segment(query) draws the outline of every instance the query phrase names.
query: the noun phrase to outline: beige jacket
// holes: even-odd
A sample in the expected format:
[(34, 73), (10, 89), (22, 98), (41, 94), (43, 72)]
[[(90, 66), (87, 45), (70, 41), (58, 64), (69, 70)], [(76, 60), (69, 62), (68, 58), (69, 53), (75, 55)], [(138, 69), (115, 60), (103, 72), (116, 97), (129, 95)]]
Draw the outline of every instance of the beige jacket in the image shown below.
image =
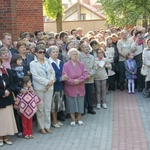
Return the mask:
[(86, 69), (88, 72), (88, 73), (91, 77), (85, 81), (86, 85), (88, 83), (94, 83), (94, 76), (96, 73), (95, 61), (95, 57), (94, 56), (90, 54), (86, 55), (85, 53), (81, 52), (79, 55), (79, 61), (81, 61), (84, 65)]
[[(102, 57), (104, 58), (100, 61), (98, 58), (95, 58), (96, 73), (94, 77), (95, 80), (103, 80), (108, 79), (108, 75), (106, 71), (106, 68), (111, 69), (112, 68), (110, 62), (110, 60), (106, 58)], [(104, 66), (102, 67), (100, 66), (100, 62), (103, 61), (104, 62)], [(105, 66), (107, 63), (107, 67)]]
[[(44, 60), (45, 64), (44, 62), (44, 66), (40, 64), (36, 58), (35, 57), (35, 61), (34, 59), (30, 64), (30, 71), (32, 75), (33, 81), (33, 86), (35, 90), (37, 90), (46, 91), (46, 87), (50, 80), (56, 81), (55, 80), (55, 71), (54, 71), (52, 66), (51, 65), (50, 61), (46, 58)], [(48, 89), (49, 90), (53, 90), (53, 85)]]
[(150, 48), (148, 49), (149, 48), (145, 48), (143, 51), (143, 65), (146, 65), (147, 66), (147, 70), (148, 74), (145, 79), (145, 81), (150, 81)]

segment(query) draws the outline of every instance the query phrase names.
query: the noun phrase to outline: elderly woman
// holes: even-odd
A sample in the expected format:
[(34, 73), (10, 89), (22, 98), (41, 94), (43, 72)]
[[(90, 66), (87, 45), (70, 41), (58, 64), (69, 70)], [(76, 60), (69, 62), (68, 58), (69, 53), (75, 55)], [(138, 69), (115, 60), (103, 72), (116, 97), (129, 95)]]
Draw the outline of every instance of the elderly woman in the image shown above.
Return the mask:
[(58, 128), (63, 125), (62, 123), (57, 120), (57, 113), (62, 110), (63, 111), (65, 110), (63, 98), (64, 96), (63, 88), (64, 89), (63, 81), (68, 79), (68, 76), (66, 75), (62, 76), (62, 72), (63, 66), (62, 62), (58, 59), (59, 50), (57, 46), (51, 46), (48, 51), (48, 53), (50, 56), (49, 60), (50, 60), (52, 66), (55, 72), (56, 83), (55, 81), (54, 86), (54, 92), (52, 102), (51, 113), (52, 111), (52, 126), (56, 128)]
[[(149, 38), (146, 42), (147, 47), (143, 50), (143, 65), (145, 65), (147, 69), (147, 73), (149, 74), (146, 75), (145, 82), (146, 82), (150, 81), (150, 40)], [(147, 88), (148, 88), (148, 87), (147, 86)], [(149, 88), (150, 88), (150, 87), (149, 86)]]
[(71, 60), (64, 64), (63, 71), (63, 76), (66, 75), (68, 75), (68, 79), (65, 82), (64, 90), (66, 97), (66, 107), (69, 114), (70, 112), (71, 118), (72, 121), (71, 121), (70, 125), (73, 126), (75, 125), (75, 113), (77, 113), (77, 120), (79, 125), (83, 125), (83, 123), (81, 120), (81, 114), (85, 113), (84, 112), (84, 102), (85, 90), (84, 83), (85, 81), (88, 77), (88, 73), (83, 64), (83, 63), (78, 61), (78, 57), (79, 53), (77, 49), (75, 48), (73, 48), (69, 50), (68, 55)]
[(33, 86), (35, 91), (40, 98), (41, 98), (42, 102), (43, 103), (39, 104), (37, 114), (36, 112), (37, 120), (38, 124), (39, 132), (43, 134), (50, 133), (51, 133), (50, 127), (51, 123), (51, 115), (50, 117), (52, 99), (53, 91), (53, 85), (55, 81), (55, 73), (52, 66), (50, 62), (47, 58), (45, 58), (46, 49), (44, 45), (38, 45), (35, 50), (36, 57), (35, 60), (30, 63), (30, 70), (32, 75), (33, 81)]
[(2, 65), (2, 59), (0, 56), (0, 120), (0, 146), (3, 146), (4, 142), (5, 143), (9, 145), (13, 144), (12, 143), (11, 140), (10, 142), (7, 135), (13, 135), (18, 132), (14, 116), (13, 108), (14, 100), (13, 95), (12, 93), (14, 89), (14, 85), (12, 76), (10, 70), (6, 70)]
[(1, 48), (0, 49), (0, 56), (2, 59), (2, 65), (6, 68), (11, 69), (10, 62), (11, 58), (10, 60), (10, 54), (8, 49), (4, 47), (3, 47)]

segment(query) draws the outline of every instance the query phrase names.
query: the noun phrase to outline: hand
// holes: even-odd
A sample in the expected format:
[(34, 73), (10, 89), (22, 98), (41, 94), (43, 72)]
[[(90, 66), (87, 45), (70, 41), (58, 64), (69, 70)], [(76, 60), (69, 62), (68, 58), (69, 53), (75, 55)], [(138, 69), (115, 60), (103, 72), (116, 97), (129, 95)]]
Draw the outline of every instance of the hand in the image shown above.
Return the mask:
[(32, 94), (33, 93), (35, 92), (32, 86), (29, 88), (29, 90)]
[(11, 93), (7, 90), (5, 90), (5, 95), (7, 98), (10, 94)]
[(5, 98), (9, 96), (10, 94), (11, 93), (7, 90), (5, 90), (5, 94), (1, 97)]
[(48, 90), (50, 86), (52, 86), (54, 82), (52, 79), (50, 82), (49, 80), (49, 84), (48, 82), (46, 89)]
[(69, 78), (67, 74), (66, 73), (63, 77), (62, 75), (62, 81), (65, 81), (69, 79), (67, 78)]
[(75, 79), (74, 82), (75, 85), (79, 84), (79, 80), (77, 79)]
[(32, 75), (31, 74), (31, 72), (29, 71), (27, 71), (28, 76)]
[(30, 90), (25, 89), (21, 89), (20, 92), (24, 94), (25, 94)]
[(107, 68), (110, 66), (106, 63), (104, 66)]
[(88, 75), (87, 79), (91, 78), (91, 75)]

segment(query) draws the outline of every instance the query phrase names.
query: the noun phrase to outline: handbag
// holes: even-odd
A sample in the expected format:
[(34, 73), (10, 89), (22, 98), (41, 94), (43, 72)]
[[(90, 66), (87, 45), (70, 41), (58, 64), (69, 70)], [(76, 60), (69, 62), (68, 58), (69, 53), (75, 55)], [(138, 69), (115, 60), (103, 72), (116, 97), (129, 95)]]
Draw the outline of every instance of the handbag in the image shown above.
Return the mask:
[(147, 76), (148, 75), (147, 66), (146, 65), (142, 65), (141, 72), (141, 73), (143, 76)]

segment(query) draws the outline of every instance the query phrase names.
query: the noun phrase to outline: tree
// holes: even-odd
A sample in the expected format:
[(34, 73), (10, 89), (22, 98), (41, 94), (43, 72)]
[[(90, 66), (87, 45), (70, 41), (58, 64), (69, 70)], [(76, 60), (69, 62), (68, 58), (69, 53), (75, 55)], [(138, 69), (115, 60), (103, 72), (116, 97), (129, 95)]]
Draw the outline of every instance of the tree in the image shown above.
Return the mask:
[(60, 33), (58, 32), (62, 31), (62, 17), (63, 11), (62, 0), (43, 0), (43, 6), (44, 14), (48, 17), (55, 19), (56, 19), (57, 32)]
[(110, 24), (119, 26), (132, 25), (136, 25), (136, 22), (140, 19), (142, 19), (143, 23), (143, 26), (146, 27), (147, 25), (150, 13), (150, 0), (97, 0), (102, 4), (102, 8), (104, 12), (107, 19), (107, 23), (108, 25)]

